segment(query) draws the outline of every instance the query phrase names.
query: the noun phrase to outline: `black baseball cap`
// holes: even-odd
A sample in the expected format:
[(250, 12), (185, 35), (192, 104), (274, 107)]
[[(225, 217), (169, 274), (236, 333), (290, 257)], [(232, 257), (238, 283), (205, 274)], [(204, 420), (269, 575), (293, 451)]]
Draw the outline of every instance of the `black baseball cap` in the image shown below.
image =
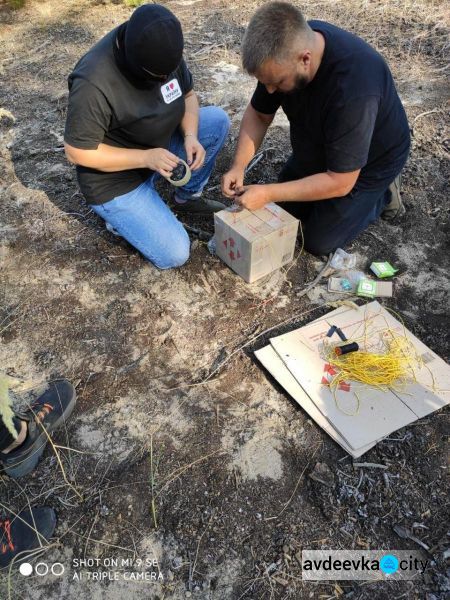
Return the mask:
[(127, 68), (137, 77), (141, 79), (159, 79), (163, 80), (178, 67), (182, 59), (184, 40), (180, 22), (171, 11), (159, 4), (147, 4), (141, 6), (134, 11), (126, 26), (123, 49)]

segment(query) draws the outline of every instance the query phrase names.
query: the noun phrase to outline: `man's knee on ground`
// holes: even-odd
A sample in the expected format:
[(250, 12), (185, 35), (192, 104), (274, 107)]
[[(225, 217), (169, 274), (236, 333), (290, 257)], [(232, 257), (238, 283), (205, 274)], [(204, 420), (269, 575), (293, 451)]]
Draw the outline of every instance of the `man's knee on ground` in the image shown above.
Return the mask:
[(208, 113), (208, 119), (210, 119), (213, 126), (212, 132), (217, 135), (217, 140), (223, 140), (227, 135), (229, 131), (231, 123), (228, 115), (222, 108), (214, 106), (209, 106), (202, 109)]
[(229, 131), (231, 123), (230, 119), (227, 113), (220, 107), (216, 107), (216, 117), (218, 126), (224, 138), (227, 135)]
[(319, 236), (309, 235), (305, 234), (304, 241), (304, 249), (309, 253), (316, 256), (322, 256), (327, 255), (335, 251), (337, 247), (342, 247), (333, 240), (328, 240)]
[(175, 249), (163, 257), (156, 260), (152, 261), (158, 269), (165, 270), (180, 267), (184, 265), (188, 260), (190, 256), (190, 249), (188, 244), (187, 247)]
[(175, 241), (170, 248), (166, 248), (161, 252), (159, 256), (155, 257), (146, 256), (158, 269), (165, 270), (182, 266), (187, 262), (190, 256), (190, 241), (186, 232), (183, 233), (185, 234)]

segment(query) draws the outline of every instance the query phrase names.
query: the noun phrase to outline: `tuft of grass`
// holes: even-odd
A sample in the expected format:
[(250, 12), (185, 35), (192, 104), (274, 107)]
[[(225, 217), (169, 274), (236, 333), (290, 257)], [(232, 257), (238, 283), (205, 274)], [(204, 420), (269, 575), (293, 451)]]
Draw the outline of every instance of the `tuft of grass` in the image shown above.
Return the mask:
[(6, 0), (6, 4), (12, 8), (15, 9), (19, 9), (23, 7), (25, 5), (26, 1), (27, 0)]
[(11, 381), (10, 378), (0, 373), (0, 415), (4, 424), (8, 431), (15, 440), (18, 435), (14, 425), (13, 420), (14, 415), (9, 394), (10, 385)]
[(151, 510), (154, 526), (156, 530), (158, 526), (157, 521), (157, 514), (155, 498), (155, 473), (153, 463), (153, 435), (151, 435), (150, 440), (150, 474), (151, 496)]
[[(143, 4), (146, 3), (146, 0), (123, 0), (123, 2), (126, 6), (135, 8), (138, 7)], [(17, 0), (20, 1), (25, 1), (23, 0)]]

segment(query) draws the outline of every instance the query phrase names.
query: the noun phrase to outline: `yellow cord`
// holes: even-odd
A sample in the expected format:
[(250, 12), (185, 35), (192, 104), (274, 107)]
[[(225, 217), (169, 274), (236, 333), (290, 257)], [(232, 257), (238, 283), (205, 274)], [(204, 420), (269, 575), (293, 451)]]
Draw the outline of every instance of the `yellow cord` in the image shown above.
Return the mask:
[[(332, 393), (337, 408), (345, 415), (354, 416), (358, 414), (364, 398), (360, 398), (355, 390), (356, 382), (379, 389), (384, 392), (391, 390), (395, 392), (408, 395), (408, 384), (418, 383), (417, 371), (424, 368), (428, 371), (431, 381), (431, 385), (421, 384), (434, 393), (446, 393), (450, 390), (438, 388), (433, 372), (408, 337), (408, 332), (400, 315), (391, 309), (387, 309), (400, 321), (400, 327), (391, 327), (387, 319), (383, 317), (386, 326), (380, 326), (373, 321), (378, 317), (383, 316), (380, 312), (374, 313), (366, 311), (364, 319), (356, 325), (352, 338), (348, 339), (345, 344), (356, 342), (362, 350), (338, 356), (335, 352), (335, 348), (344, 342), (333, 343), (326, 337), (320, 351), (322, 358), (335, 368), (336, 374), (328, 384)], [(337, 394), (341, 383), (352, 383), (351, 389), (356, 400), (356, 407), (353, 413), (348, 412), (339, 405)], [(361, 386), (360, 392), (365, 389)]]
[(384, 353), (377, 353), (362, 351), (358, 351), (339, 356), (334, 353), (334, 346), (330, 348), (326, 356), (328, 363), (340, 370), (331, 383), (336, 388), (340, 383), (349, 379), (382, 389), (406, 384), (411, 378), (415, 379), (415, 368), (420, 366), (421, 361), (416, 352), (413, 345), (406, 337), (395, 337), (386, 343), (387, 347)]
[(361, 348), (366, 349), (342, 355), (336, 355), (335, 349), (338, 344), (328, 344), (323, 346), (323, 357), (338, 372), (329, 383), (337, 408), (347, 416), (356, 416), (359, 412), (362, 399), (354, 392), (357, 403), (355, 411), (351, 413), (344, 410), (339, 404), (336, 394), (341, 383), (358, 382), (379, 389), (385, 393), (389, 389), (399, 392), (404, 392), (409, 381), (417, 381), (416, 370), (424, 366), (423, 361), (417, 352), (412, 342), (407, 338), (405, 328), (403, 336), (390, 327), (382, 328), (375, 328), (371, 322), (376, 315), (372, 317), (364, 318), (362, 331), (359, 326), (353, 338), (349, 339), (346, 343), (357, 342)]

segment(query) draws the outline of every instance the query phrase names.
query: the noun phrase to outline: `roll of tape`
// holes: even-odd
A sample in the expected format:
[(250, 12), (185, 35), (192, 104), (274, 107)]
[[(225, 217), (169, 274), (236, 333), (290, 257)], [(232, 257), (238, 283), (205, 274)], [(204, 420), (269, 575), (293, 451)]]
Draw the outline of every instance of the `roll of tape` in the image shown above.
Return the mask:
[(187, 184), (189, 181), (191, 177), (191, 171), (189, 166), (183, 159), (179, 159), (179, 163), (180, 163), (185, 166), (185, 171), (184, 175), (181, 179), (177, 180), (168, 177), (167, 179), (172, 185), (176, 187), (180, 187)]

